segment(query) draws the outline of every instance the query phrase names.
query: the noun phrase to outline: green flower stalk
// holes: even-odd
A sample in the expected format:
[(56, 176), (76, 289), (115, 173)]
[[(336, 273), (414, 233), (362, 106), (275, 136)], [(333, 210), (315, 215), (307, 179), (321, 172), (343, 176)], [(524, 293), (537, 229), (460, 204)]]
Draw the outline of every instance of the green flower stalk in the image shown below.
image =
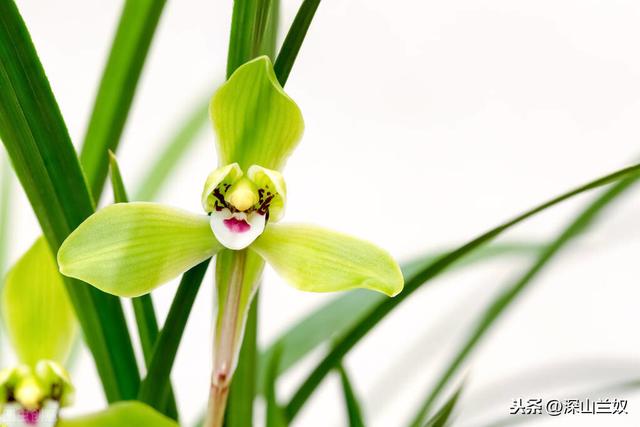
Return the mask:
[(299, 224), (278, 224), (284, 215), (287, 193), (282, 171), (286, 161), (302, 137), (304, 126), (302, 115), (297, 105), (283, 90), (277, 80), (269, 57), (263, 56), (242, 65), (216, 93), (211, 101), (210, 112), (215, 131), (219, 165), (207, 178), (202, 195), (202, 205), (207, 215), (197, 215), (156, 203), (132, 203), (111, 205), (92, 215), (69, 236), (58, 251), (58, 263), (62, 274), (85, 281), (106, 292), (123, 297), (133, 297), (145, 294), (212, 256), (217, 255), (215, 272), (217, 301), (210, 403), (206, 426), (218, 426), (222, 424), (229, 385), (236, 366), (247, 314), (266, 262), (290, 284), (303, 291), (328, 292), (365, 288), (394, 296), (402, 290), (404, 281), (398, 265), (387, 252), (368, 242), (319, 227)]

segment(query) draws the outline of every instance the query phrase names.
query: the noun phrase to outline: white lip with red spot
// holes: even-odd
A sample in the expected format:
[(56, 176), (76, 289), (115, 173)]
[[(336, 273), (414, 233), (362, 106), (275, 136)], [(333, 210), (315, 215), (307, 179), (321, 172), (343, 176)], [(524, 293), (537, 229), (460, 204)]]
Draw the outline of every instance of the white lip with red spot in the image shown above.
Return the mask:
[(222, 245), (233, 250), (240, 250), (249, 246), (264, 230), (266, 223), (266, 215), (262, 215), (255, 211), (250, 213), (240, 212), (232, 212), (227, 207), (219, 211), (215, 211), (211, 212), (210, 225), (215, 236)]
[(19, 403), (15, 402), (5, 405), (4, 410), (0, 415), (0, 425), (5, 425), (8, 427), (52, 427), (56, 425), (58, 419), (59, 403), (49, 400), (44, 403), (42, 408), (35, 410), (29, 410), (22, 407)]

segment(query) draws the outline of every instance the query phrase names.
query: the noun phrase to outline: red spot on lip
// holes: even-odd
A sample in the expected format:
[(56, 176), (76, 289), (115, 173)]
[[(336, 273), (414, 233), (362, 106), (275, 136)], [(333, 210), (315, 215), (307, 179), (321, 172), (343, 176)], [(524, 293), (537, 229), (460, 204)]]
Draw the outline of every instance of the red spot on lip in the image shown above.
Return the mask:
[(233, 232), (242, 233), (246, 232), (252, 227), (248, 224), (246, 220), (234, 218), (233, 217), (228, 219), (223, 220), (223, 222), (228, 229)]
[(38, 410), (31, 410), (23, 409), (19, 412), (22, 417), (25, 424), (30, 425), (37, 425), (39, 420), (40, 411)]

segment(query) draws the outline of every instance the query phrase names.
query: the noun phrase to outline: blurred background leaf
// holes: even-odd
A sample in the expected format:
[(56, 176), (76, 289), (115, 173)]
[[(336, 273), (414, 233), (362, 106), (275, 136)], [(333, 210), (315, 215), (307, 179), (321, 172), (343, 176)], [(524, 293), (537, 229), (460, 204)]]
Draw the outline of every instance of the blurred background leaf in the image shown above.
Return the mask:
[(4, 150), (0, 150), (0, 278), (3, 278), (6, 270), (8, 258), (8, 250), (10, 238), (10, 222), (11, 206), (10, 202), (12, 197), (12, 172), (10, 164)]
[(567, 226), (548, 246), (539, 256), (532, 266), (524, 275), (502, 291), (489, 305), (471, 332), (469, 336), (438, 379), (435, 385), (411, 422), (411, 427), (419, 427), (423, 425), (424, 419), (428, 414), (433, 404), (458, 371), (484, 335), (493, 325), (498, 318), (511, 304), (533, 281), (543, 269), (554, 257), (563, 248), (579, 233), (592, 224), (603, 209), (632, 186), (638, 178), (632, 178), (623, 180), (615, 184), (594, 201)]
[[(356, 325), (379, 304), (388, 298), (381, 294), (360, 289), (342, 293), (302, 318), (277, 338), (260, 354), (259, 365), (258, 389), (262, 394), (266, 373), (266, 367), (276, 346), (282, 348), (279, 366), (279, 375), (284, 374), (315, 349), (335, 338), (344, 335)], [(473, 266), (477, 263), (494, 259), (498, 257), (529, 257), (538, 253), (541, 249), (542, 245), (524, 242), (502, 243), (497, 242), (470, 253), (451, 265), (449, 268), (461, 268)], [(423, 267), (430, 265), (451, 250), (423, 255), (402, 265), (403, 274), (408, 277), (413, 275)]]
[(197, 105), (193, 110), (178, 126), (173, 136), (164, 146), (165, 147), (151, 164), (148, 168), (133, 199), (137, 201), (152, 201), (156, 199), (160, 191), (167, 182), (172, 173), (183, 158), (196, 141), (198, 136), (209, 122), (209, 105), (210, 95), (207, 94), (206, 99)]
[(485, 233), (434, 261), (418, 271), (414, 275), (405, 277), (405, 287), (402, 293), (393, 298), (386, 299), (378, 304), (343, 336), (338, 338), (331, 349), (307, 377), (293, 395), (287, 406), (287, 416), (290, 423), (326, 376), (363, 337), (395, 308), (424, 284), (443, 272), (456, 261), (492, 240), (510, 228), (539, 213), (553, 206), (584, 192), (618, 181), (637, 176), (640, 165), (628, 167), (590, 182), (540, 205)]

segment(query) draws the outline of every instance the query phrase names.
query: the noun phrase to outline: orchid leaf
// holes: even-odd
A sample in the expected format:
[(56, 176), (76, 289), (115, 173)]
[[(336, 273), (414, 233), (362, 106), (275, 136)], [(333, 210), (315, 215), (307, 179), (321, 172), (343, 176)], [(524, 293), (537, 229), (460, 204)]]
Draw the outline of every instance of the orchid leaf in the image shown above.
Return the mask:
[(103, 189), (108, 169), (108, 150), (116, 151), (120, 141), (150, 47), (167, 0), (127, 0), (124, 5), (106, 64), (102, 76), (85, 136), (80, 158), (93, 195), (98, 200)]
[(257, 345), (257, 334), (259, 289), (253, 299), (247, 317), (244, 335), (240, 351), (237, 368), (232, 380), (225, 415), (225, 427), (242, 427), (254, 425), (253, 418), (253, 412), (254, 400), (256, 395), (257, 363), (258, 356)]
[(209, 258), (191, 269), (184, 274), (165, 320), (165, 324), (156, 340), (155, 348), (162, 350), (154, 351), (151, 359), (148, 364), (148, 372), (140, 388), (138, 399), (148, 404), (156, 409), (161, 410), (166, 399), (171, 392), (170, 375), (181, 340), (192, 308), (210, 262)]
[(402, 290), (404, 281), (399, 266), (387, 252), (366, 241), (318, 227), (306, 225), (282, 225), (272, 224), (266, 230), (250, 247), (257, 252), (289, 283), (300, 290), (314, 292), (328, 292), (341, 291), (357, 288), (364, 288), (378, 291), (393, 297)]
[[(386, 298), (384, 295), (361, 289), (357, 289), (339, 295), (310, 313), (290, 328), (285, 331), (262, 352), (259, 361), (258, 392), (264, 392), (264, 385), (268, 361), (271, 357), (271, 353), (279, 346), (283, 347), (281, 360), (279, 364), (280, 374), (284, 373), (311, 352), (334, 337), (342, 335), (352, 328), (376, 306)], [(521, 242), (495, 243), (479, 249), (464, 257), (454, 264), (451, 268), (472, 266), (479, 262), (491, 260), (500, 257), (514, 256), (526, 257), (538, 253), (543, 245), (535, 243)], [(409, 277), (448, 252), (448, 250), (429, 253), (403, 264), (402, 270), (404, 277)]]
[(278, 401), (277, 388), (277, 384), (280, 358), (282, 347), (276, 347), (275, 351), (271, 354), (271, 358), (268, 362), (268, 366), (267, 375), (265, 395), (266, 405), (266, 427), (285, 427), (288, 425), (284, 411)]
[(274, 68), (279, 81), (284, 86), (288, 78), (307, 33), (321, 0), (304, 0), (301, 5), (283, 43), (282, 47), (277, 57)]
[(245, 0), (234, 2), (227, 63), (227, 78), (243, 64), (261, 54), (272, 56), (275, 46), (275, 37), (279, 6), (279, 0)]
[(447, 426), (456, 406), (463, 389), (464, 385), (463, 383), (442, 406), (422, 427), (443, 427)]
[(349, 422), (349, 427), (364, 427), (365, 423), (363, 418), (361, 406), (350, 379), (343, 365), (339, 364), (338, 370), (340, 375), (346, 409)]
[(58, 422), (57, 427), (103, 427), (128, 426), (179, 427), (178, 423), (164, 416), (145, 404), (135, 401), (127, 401), (114, 404), (105, 410), (93, 414), (71, 419), (63, 419)]
[(435, 384), (420, 407), (412, 421), (411, 427), (419, 427), (423, 425), (423, 421), (436, 400), (458, 371), (484, 336), (491, 328), (499, 317), (536, 278), (546, 265), (582, 231), (594, 222), (603, 209), (637, 182), (638, 176), (620, 181), (604, 192), (583, 210), (539, 255), (530, 268), (512, 284), (504, 289), (488, 306), (479, 318), (477, 323), (466, 340), (439, 376)]
[(139, 296), (172, 279), (215, 254), (221, 247), (214, 237), (209, 225), (207, 216), (195, 214), (153, 203), (136, 202), (111, 205), (95, 213), (77, 228), (62, 245), (58, 254), (59, 269), (65, 275), (83, 280), (106, 292), (119, 296), (132, 297)]
[(297, 105), (283, 90), (276, 78), (270, 59), (266, 56), (261, 56), (239, 67), (228, 80), (215, 94), (211, 103), (211, 114), (217, 137), (218, 152), (221, 165), (237, 162), (245, 172), (253, 164), (276, 170), (280, 170), (302, 136), (304, 125), (302, 115)]
[(417, 270), (408, 278), (403, 292), (397, 298), (380, 300), (367, 314), (335, 341), (331, 349), (308, 376), (294, 394), (287, 406), (287, 416), (290, 421), (296, 416), (305, 403), (329, 372), (331, 372), (350, 350), (373, 328), (408, 297), (425, 284), (442, 273), (465, 256), (472, 253), (477, 249), (488, 243), (507, 230), (547, 209), (582, 193), (613, 183), (627, 179), (637, 178), (640, 171), (640, 164), (629, 166), (575, 188), (537, 206), (511, 219), (484, 233)]
[(77, 324), (73, 310), (67, 296), (62, 278), (59, 273), (53, 256), (44, 238), (40, 238), (9, 271), (2, 294), (2, 311), (13, 347), (22, 363), (35, 367), (37, 362), (44, 359), (51, 360), (64, 364), (73, 345), (77, 330)]
[[(159, 333), (159, 329), (154, 304), (151, 294), (146, 294), (131, 300), (136, 320), (140, 342), (147, 367), (152, 357), (156, 340)], [(116, 156), (112, 151), (109, 151), (109, 161), (111, 181), (114, 198), (114, 203), (129, 203), (128, 195)], [(171, 418), (177, 420), (179, 416), (174, 393), (170, 390), (167, 403), (167, 415)]]

